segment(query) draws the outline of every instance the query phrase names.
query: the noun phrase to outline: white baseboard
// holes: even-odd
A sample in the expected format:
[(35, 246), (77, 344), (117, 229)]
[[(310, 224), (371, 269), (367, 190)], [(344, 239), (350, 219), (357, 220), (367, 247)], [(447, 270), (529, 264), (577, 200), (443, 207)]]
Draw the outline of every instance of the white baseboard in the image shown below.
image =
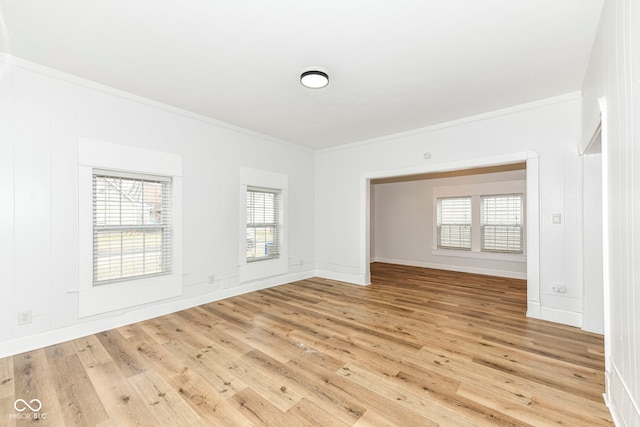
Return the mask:
[(582, 327), (582, 313), (574, 312), (552, 308), (542, 306), (540, 316), (541, 319), (563, 324), (571, 326)]
[(365, 286), (369, 285), (368, 281), (363, 275), (357, 274), (343, 273), (326, 270), (316, 270), (316, 276), (322, 278), (339, 281), (360, 285)]
[(600, 328), (597, 328), (585, 327), (583, 323), (582, 330), (583, 330), (587, 332), (593, 333), (595, 334), (604, 335), (604, 330)]
[(541, 306), (539, 302), (533, 301), (527, 301), (527, 309), (526, 316), (532, 318), (540, 319), (541, 317)]
[(284, 284), (314, 277), (315, 271), (309, 271), (273, 277), (261, 280), (184, 299), (163, 302), (139, 309), (134, 309), (130, 311), (120, 312), (117, 316), (107, 317), (33, 335), (12, 339), (0, 343), (0, 358), (6, 357), (75, 339), (164, 315), (227, 298)]
[(527, 280), (527, 274), (525, 273), (502, 270), (488, 269), (473, 267), (456, 265), (432, 263), (420, 261), (395, 259), (376, 257), (374, 262), (381, 262), (393, 264), (427, 268), (446, 270), (468, 273), (494, 276), (518, 279)]
[(606, 373), (608, 380), (606, 393), (603, 395), (615, 426), (640, 426), (640, 403), (635, 401), (626, 381), (623, 378), (614, 362), (611, 365), (611, 372)]
[[(603, 399), (608, 410), (614, 423), (614, 426), (618, 426), (629, 425), (628, 423), (623, 424), (621, 415), (618, 406), (613, 402), (608, 393), (604, 392), (602, 395)], [(609, 388), (607, 386), (607, 391)]]

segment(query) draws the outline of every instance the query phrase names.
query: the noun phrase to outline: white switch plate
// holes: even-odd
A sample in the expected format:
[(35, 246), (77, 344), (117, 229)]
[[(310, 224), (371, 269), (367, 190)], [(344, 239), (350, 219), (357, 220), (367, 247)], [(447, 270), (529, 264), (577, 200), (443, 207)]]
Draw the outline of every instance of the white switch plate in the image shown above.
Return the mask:
[(555, 224), (560, 224), (562, 221), (562, 217), (560, 213), (556, 213), (552, 214), (552, 223)]

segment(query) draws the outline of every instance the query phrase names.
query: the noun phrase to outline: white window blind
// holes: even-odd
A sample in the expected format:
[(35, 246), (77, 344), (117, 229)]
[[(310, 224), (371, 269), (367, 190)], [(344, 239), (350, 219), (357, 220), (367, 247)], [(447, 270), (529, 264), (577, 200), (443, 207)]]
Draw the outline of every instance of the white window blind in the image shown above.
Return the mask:
[(93, 177), (93, 284), (97, 285), (155, 275), (171, 273), (171, 252), (172, 237), (171, 222), (171, 178), (132, 174), (109, 171), (94, 170)]
[(481, 196), (481, 250), (490, 252), (523, 253), (523, 232), (524, 228), (523, 217), (523, 194), (510, 194), (506, 195), (499, 195)]
[(472, 220), (471, 211), (471, 197), (454, 197), (450, 198), (437, 198), (437, 244), (438, 248), (447, 249), (471, 250), (471, 224)]
[(246, 230), (247, 236), (247, 262), (251, 262), (270, 259), (279, 258), (281, 241), (280, 218), (281, 214), (280, 209), (280, 190), (251, 187), (248, 187), (246, 204), (247, 212), (247, 225)]

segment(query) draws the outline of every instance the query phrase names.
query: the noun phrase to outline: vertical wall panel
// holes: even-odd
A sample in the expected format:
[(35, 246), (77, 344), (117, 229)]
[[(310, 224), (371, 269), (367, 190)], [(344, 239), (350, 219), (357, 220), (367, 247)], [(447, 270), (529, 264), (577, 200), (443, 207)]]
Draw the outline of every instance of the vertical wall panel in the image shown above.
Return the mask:
[(14, 147), (13, 124), (13, 102), (12, 89), (13, 73), (11, 68), (0, 63), (0, 299), (3, 303), (3, 308), (0, 312), (0, 340), (6, 339), (11, 336), (13, 327), (16, 323), (16, 318), (13, 306), (14, 272), (14, 231), (13, 227), (14, 219)]
[(637, 146), (640, 141), (640, 120), (638, 109), (640, 94), (640, 7), (635, 0), (610, 0), (606, 2), (587, 75), (592, 77), (585, 81), (585, 92), (593, 99), (593, 76), (597, 75), (597, 95), (606, 99), (606, 115), (603, 124), (603, 136), (607, 173), (605, 186), (608, 222), (605, 226), (610, 246), (607, 280), (609, 284), (610, 303), (608, 309), (610, 315), (607, 339), (608, 347), (608, 385), (607, 394), (613, 416), (619, 425), (637, 426), (640, 422), (640, 358), (638, 354), (640, 347), (640, 278), (638, 246), (640, 242), (638, 169), (640, 165)]
[(584, 267), (584, 306), (583, 329), (599, 333), (604, 333), (604, 303), (603, 280), (603, 247), (602, 231), (603, 227), (602, 216), (603, 203), (602, 196), (602, 154), (583, 155), (583, 189), (584, 193), (583, 204), (583, 226), (584, 236), (583, 241)]
[[(634, 47), (631, 53), (632, 85), (631, 89), (632, 99), (631, 121), (633, 125), (629, 157), (631, 162), (630, 169), (632, 176), (630, 193), (632, 202), (631, 210), (631, 216), (633, 235), (633, 243), (631, 256), (633, 268), (633, 314), (632, 323), (633, 327), (631, 336), (633, 341), (632, 363), (636, 370), (631, 386), (631, 393), (635, 397), (636, 409), (640, 404), (640, 282), (640, 262), (636, 261), (640, 258), (640, 149), (638, 145), (640, 141), (640, 3), (633, 0), (630, 4), (630, 46)], [(640, 410), (635, 413), (635, 419), (629, 425), (640, 425)]]
[[(631, 173), (629, 165), (629, 153), (631, 149), (631, 135), (630, 130), (632, 126), (630, 100), (630, 73), (629, 18), (628, 12), (629, 6), (629, 0), (621, 1), (618, 16), (619, 26), (616, 30), (620, 39), (620, 46), (618, 50), (619, 66), (618, 92), (619, 96), (620, 132), (619, 186), (620, 196), (618, 203), (620, 234), (620, 246), (621, 250), (620, 271), (621, 279), (624, 284), (621, 303), (621, 314), (624, 319), (622, 332), (624, 337), (632, 337), (633, 321), (634, 316), (633, 309), (633, 293), (631, 269), (634, 261), (630, 258), (631, 252), (631, 214), (630, 207), (632, 203), (629, 197), (630, 179)], [(625, 373), (631, 378), (635, 377), (635, 367), (632, 362), (632, 354), (634, 346), (627, 338), (624, 347), (624, 359)], [(633, 381), (629, 385), (630, 389)]]
[[(78, 288), (78, 226), (77, 222), (78, 208), (78, 142), (77, 127), (78, 100), (77, 87), (54, 79), (51, 84), (51, 145), (52, 149), (51, 174), (51, 220), (52, 224), (51, 237), (51, 246), (53, 262), (51, 266), (51, 295), (50, 322), (52, 329), (71, 325), (78, 320), (78, 294), (67, 291)], [(68, 256), (55, 256), (63, 253)]]
[(50, 293), (49, 285), (51, 276), (51, 219), (50, 215), (51, 193), (50, 98), (49, 79), (38, 74), (16, 68), (14, 80), (15, 182), (15, 287), (14, 302), (17, 311), (30, 309), (33, 313), (33, 324), (21, 326), (16, 331), (16, 335), (24, 335), (48, 329), (48, 316)]

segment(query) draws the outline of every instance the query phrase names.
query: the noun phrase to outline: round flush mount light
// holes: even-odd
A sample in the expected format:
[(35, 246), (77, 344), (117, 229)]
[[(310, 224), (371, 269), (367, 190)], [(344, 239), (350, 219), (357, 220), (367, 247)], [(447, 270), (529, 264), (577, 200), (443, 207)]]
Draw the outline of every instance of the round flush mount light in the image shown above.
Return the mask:
[(327, 86), (329, 82), (329, 77), (327, 73), (318, 69), (310, 69), (302, 73), (300, 77), (300, 81), (302, 85), (308, 88), (314, 89), (318, 89), (323, 88)]

